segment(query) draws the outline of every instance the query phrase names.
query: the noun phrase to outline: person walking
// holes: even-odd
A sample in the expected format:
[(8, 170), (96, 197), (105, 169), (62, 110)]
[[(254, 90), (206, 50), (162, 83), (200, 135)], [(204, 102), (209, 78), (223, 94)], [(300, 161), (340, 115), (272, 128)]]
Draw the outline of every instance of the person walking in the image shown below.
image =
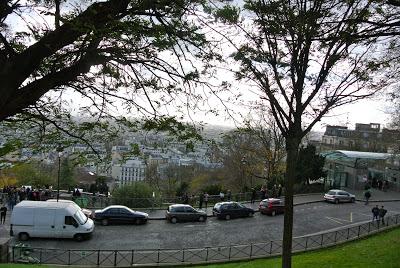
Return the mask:
[(199, 194), (199, 209), (202, 209), (202, 207), (204, 199), (204, 195), (201, 191)]
[(227, 201), (231, 201), (231, 192), (229, 189), (227, 192)]
[(0, 224), (4, 224), (5, 222), (6, 214), (7, 212), (7, 208), (5, 204), (4, 203), (0, 209)]
[(380, 212), (378, 205), (376, 205), (376, 206), (372, 208), (373, 219), (372, 222), (373, 220), (374, 222), (375, 218), (378, 223), (380, 219), (379, 218), (379, 210)]
[(364, 194), (365, 200), (365, 205), (368, 205), (369, 204), (369, 200), (371, 196), (371, 193), (368, 189), (367, 192), (366, 190)]
[(251, 198), (251, 204), (254, 204), (256, 196), (256, 191), (253, 187), (252, 189)]
[(204, 201), (205, 209), (207, 212), (207, 208), (208, 200), (209, 196), (207, 192), (205, 192), (204, 195)]
[(282, 188), (281, 184), (279, 184), (278, 189), (278, 196), (276, 197), (280, 198), (282, 194)]
[(379, 219), (382, 220), (382, 224), (384, 225), (385, 224), (384, 219), (385, 214), (386, 216), (387, 211), (388, 210), (384, 209), (384, 206), (381, 206), (380, 210), (379, 208)]
[(225, 193), (224, 195), (223, 191), (220, 191), (219, 197), (220, 195), (220, 201), (223, 202), (225, 197)]

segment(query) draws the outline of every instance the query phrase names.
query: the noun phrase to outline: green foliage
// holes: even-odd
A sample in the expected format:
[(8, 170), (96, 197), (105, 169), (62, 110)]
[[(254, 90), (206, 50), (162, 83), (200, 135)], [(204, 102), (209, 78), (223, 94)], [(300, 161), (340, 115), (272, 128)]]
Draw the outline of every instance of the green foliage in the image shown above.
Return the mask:
[(0, 149), (0, 157), (8, 154), (14, 152), (19, 149), (22, 148), (22, 144), (20, 140), (13, 140), (15, 139), (8, 141), (1, 146)]
[(74, 168), (70, 160), (66, 157), (61, 160), (60, 175), (60, 189), (70, 189), (70, 188), (75, 186), (76, 184), (76, 182), (74, 176)]
[(185, 182), (181, 182), (178, 187), (176, 191), (176, 196), (180, 197), (184, 195), (184, 194), (188, 192), (189, 188), (189, 184), (188, 183), (184, 181)]
[(214, 13), (215, 17), (221, 20), (222, 22), (227, 23), (235, 23), (237, 22), (239, 18), (240, 10), (239, 8), (231, 5), (226, 5), (221, 8), (217, 9)]
[(297, 177), (296, 182), (307, 182), (308, 185), (310, 181), (320, 180), (321, 177), (326, 177), (326, 173), (323, 169), (325, 162), (325, 158), (316, 153), (316, 147), (312, 145), (308, 145), (307, 147), (301, 147), (299, 150), (299, 154), (297, 164)]
[(152, 207), (153, 203), (152, 195), (155, 190), (146, 183), (142, 182), (134, 182), (129, 185), (124, 185), (117, 188), (112, 192), (113, 200), (115, 204), (124, 205), (133, 208), (148, 207)]
[(41, 187), (45, 185), (54, 185), (55, 182), (54, 175), (47, 171), (41, 167), (37, 163), (32, 162), (24, 163), (17, 164), (8, 170), (9, 174), (13, 174), (17, 181), (17, 185), (30, 185), (35, 187), (37, 186)]
[(205, 193), (208, 193), (210, 195), (218, 195), (222, 190), (222, 185), (218, 184), (210, 184), (212, 185), (207, 185), (201, 188), (201, 191)]

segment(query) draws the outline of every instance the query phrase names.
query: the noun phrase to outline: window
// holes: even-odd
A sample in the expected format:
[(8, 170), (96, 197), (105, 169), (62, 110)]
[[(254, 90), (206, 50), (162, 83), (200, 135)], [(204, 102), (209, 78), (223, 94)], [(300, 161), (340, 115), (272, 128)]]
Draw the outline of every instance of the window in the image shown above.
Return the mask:
[(71, 216), (65, 216), (65, 220), (64, 224), (67, 225), (77, 225), (77, 223), (75, 219)]
[(185, 210), (185, 212), (190, 212), (188, 213), (195, 212), (195, 210), (194, 209), (190, 207), (186, 207)]

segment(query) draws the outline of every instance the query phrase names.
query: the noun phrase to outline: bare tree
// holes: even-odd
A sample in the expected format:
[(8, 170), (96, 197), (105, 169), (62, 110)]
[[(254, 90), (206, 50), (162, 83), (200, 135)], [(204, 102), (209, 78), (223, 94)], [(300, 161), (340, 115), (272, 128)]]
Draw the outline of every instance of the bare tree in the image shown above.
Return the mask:
[[(334, 108), (366, 98), (370, 97), (393, 81), (393, 77), (383, 71), (390, 61), (380, 58), (390, 43), (390, 37), (381, 37), (396, 35), (399, 31), (399, 9), (380, 3), (365, 1), (314, 0), (296, 1), (265, 1), (246, 1), (242, 7), (227, 6), (216, 11), (216, 15), (233, 24), (236, 37), (231, 39), (225, 32), (219, 31), (237, 51), (233, 53), (233, 59), (241, 65), (236, 74), (237, 79), (248, 83), (247, 96), (258, 90), (255, 94), (257, 105), (269, 107), (276, 123), (285, 139), (285, 146), (287, 155), (285, 185), (285, 206), (282, 267), (291, 267), (292, 236), (293, 224), (293, 186), (296, 176), (296, 165), (300, 143), (302, 139), (324, 115)], [(240, 9), (244, 10), (242, 19), (238, 14)], [(245, 85), (241, 83), (241, 89), (244, 90)]]

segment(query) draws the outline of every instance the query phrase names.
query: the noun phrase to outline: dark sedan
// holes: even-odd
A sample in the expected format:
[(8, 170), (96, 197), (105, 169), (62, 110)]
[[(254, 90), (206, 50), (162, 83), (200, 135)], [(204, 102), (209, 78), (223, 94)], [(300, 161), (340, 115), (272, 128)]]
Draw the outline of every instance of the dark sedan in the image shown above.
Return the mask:
[(166, 212), (166, 219), (170, 221), (172, 223), (188, 221), (198, 221), (202, 222), (206, 221), (207, 217), (207, 216), (206, 212), (199, 210), (194, 209), (192, 206), (183, 204), (170, 205)]
[(213, 209), (213, 213), (217, 218), (221, 219), (230, 220), (231, 218), (246, 217), (251, 217), (253, 216), (255, 211), (254, 210), (243, 205), (237, 202), (222, 202), (215, 204), (215, 205)]
[(123, 223), (143, 224), (147, 222), (148, 218), (148, 214), (146, 213), (131, 210), (131, 209), (125, 206), (116, 205), (112, 205), (105, 208), (101, 210), (96, 210), (94, 216), (94, 220), (99, 222), (103, 225), (107, 225), (111, 223), (116, 223), (125, 224)]

